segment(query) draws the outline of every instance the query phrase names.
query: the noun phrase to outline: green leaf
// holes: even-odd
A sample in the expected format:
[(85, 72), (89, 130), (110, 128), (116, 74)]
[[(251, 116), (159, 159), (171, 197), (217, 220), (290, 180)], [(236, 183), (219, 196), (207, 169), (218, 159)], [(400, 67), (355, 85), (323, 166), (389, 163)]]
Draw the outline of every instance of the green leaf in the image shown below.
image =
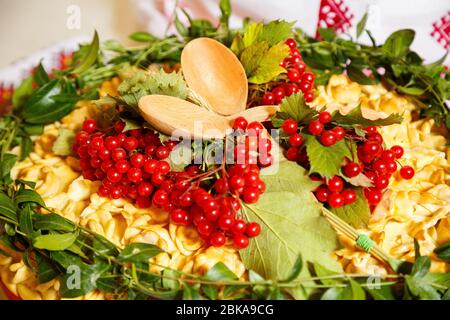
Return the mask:
[(32, 141), (30, 137), (28, 136), (22, 136), (20, 140), (21, 140), (20, 145), (20, 160), (23, 160), (28, 157), (32, 150)]
[(92, 265), (80, 264), (71, 266), (70, 273), (64, 273), (60, 280), (61, 286), (60, 293), (63, 298), (74, 298), (79, 297), (88, 293), (92, 291), (97, 288), (97, 280), (101, 278), (109, 269), (109, 265), (102, 263), (98, 263)]
[(375, 84), (375, 81), (371, 78), (365, 75), (360, 68), (357, 67), (352, 64), (351, 64), (346, 67), (347, 74), (351, 80), (356, 82), (362, 85), (371, 85)]
[(402, 29), (404, 30), (399, 30), (391, 34), (387, 39), (383, 45), (382, 48), (386, 54), (391, 56), (397, 58), (404, 56), (409, 50), (409, 48), (413, 41), (415, 36), (415, 32), (410, 29)]
[[(317, 277), (326, 277), (330, 276), (337, 275), (337, 273), (331, 270), (330, 270), (318, 263), (313, 263), (314, 272)], [(322, 284), (331, 286), (342, 282), (341, 280), (337, 279), (330, 279), (324, 278), (326, 279), (319, 279)]]
[(35, 248), (48, 250), (51, 251), (60, 251), (65, 250), (71, 246), (76, 240), (79, 234), (78, 232), (71, 232), (73, 233), (54, 234), (42, 235), (38, 236), (33, 239), (33, 244)]
[(25, 133), (29, 135), (30, 136), (40, 135), (43, 133), (44, 127), (44, 126), (40, 124), (36, 125), (30, 124), (25, 124), (23, 127)]
[(3, 178), (7, 176), (9, 176), (11, 170), (14, 166), (17, 160), (17, 156), (12, 154), (7, 153), (3, 155), (3, 159), (0, 165), (1, 178), (2, 177)]
[[(245, 215), (248, 221), (258, 222), (262, 227), (261, 235), (251, 240), (248, 248), (240, 251), (241, 257), (247, 269), (253, 270), (266, 279), (278, 280), (285, 279), (291, 275), (292, 269), (301, 253), (304, 261), (318, 262), (330, 269), (339, 270), (339, 265), (331, 258), (331, 253), (340, 246), (335, 232), (327, 220), (322, 216), (320, 206), (314, 198), (311, 192), (317, 185), (309, 179), (305, 170), (295, 163), (284, 161), (280, 165), (277, 174), (271, 174), (266, 168), (261, 171), (261, 178), (266, 183), (267, 189), (256, 204), (245, 206)], [(303, 290), (294, 290), (293, 295), (298, 298), (305, 297)], [(305, 268), (301, 271), (300, 276), (309, 276), (309, 270)]]
[(446, 261), (450, 261), (450, 242), (448, 242), (436, 248), (434, 251), (438, 256), (441, 259)]
[[(440, 272), (429, 272), (424, 276), (423, 280), (430, 284), (434, 285), (438, 285), (441, 287), (445, 287), (446, 289), (450, 289), (450, 273)], [(439, 289), (442, 290), (444, 289)]]
[(188, 36), (189, 32), (189, 30), (179, 19), (177, 14), (175, 14), (174, 24), (177, 31), (179, 35), (183, 36), (184, 37)]
[(264, 27), (263, 23), (250, 23), (247, 27), (247, 29), (244, 34), (242, 38), (243, 48), (247, 47), (253, 44), (258, 42), (262, 33)]
[(271, 46), (272, 46), (286, 40), (287, 38), (291, 37), (292, 33), (292, 28), (296, 22), (287, 22), (283, 20), (274, 20), (265, 25), (264, 26), (260, 35), (259, 36), (258, 41), (263, 41), (267, 42)]
[(50, 82), (50, 78), (48, 74), (45, 70), (41, 62), (40, 62), (36, 68), (34, 72), (34, 81), (40, 86), (42, 86), (49, 82)]
[(149, 259), (165, 251), (156, 246), (151, 244), (145, 243), (132, 243), (127, 245), (123, 251), (118, 255), (118, 260), (122, 262), (141, 263), (148, 263)]
[(75, 136), (75, 132), (72, 130), (65, 128), (60, 128), (58, 134), (58, 136), (53, 145), (52, 150), (56, 155), (65, 156), (72, 154), (72, 146), (74, 142)]
[(374, 300), (396, 300), (396, 299), (393, 293), (393, 287), (391, 286), (387, 286), (383, 285), (378, 288), (372, 288), (366, 287), (365, 289), (370, 295)]
[(320, 35), (321, 38), (326, 41), (333, 41), (337, 36), (337, 35), (334, 29), (330, 28), (319, 28), (318, 31)]
[(238, 278), (224, 263), (220, 262), (218, 262), (210, 269), (208, 271), (205, 275), (205, 279), (218, 282), (228, 280), (237, 280)]
[(22, 115), (28, 124), (44, 124), (56, 121), (60, 119), (67, 114), (73, 109), (73, 104), (58, 104), (51, 98), (62, 92), (61, 80), (56, 79), (49, 82), (35, 91), (33, 93), (25, 105)]
[(19, 224), (20, 230), (28, 236), (28, 238), (31, 238), (34, 231), (33, 224), (33, 215), (34, 213), (29, 204), (26, 204), (23, 209), (19, 211)]
[(259, 84), (266, 83), (270, 81), (280, 74), (286, 71), (285, 69), (279, 65), (284, 58), (288, 56), (289, 52), (289, 46), (281, 42), (271, 47), (260, 61), (259, 65), (254, 73), (248, 80), (251, 83)]
[(33, 86), (32, 88), (33, 80), (33, 76), (29, 76), (24, 80), (21, 83), (14, 91), (13, 95), (12, 96), (12, 102), (15, 108), (19, 108), (23, 106), (27, 100), (31, 95), (33, 91)]
[[(315, 136), (303, 134), (304, 139), (304, 143), (311, 167), (310, 169), (310, 173), (317, 173), (324, 177), (329, 178), (333, 177), (335, 175), (339, 174), (341, 166), (346, 158), (352, 159), (352, 152), (345, 140), (338, 141), (338, 142), (331, 146), (327, 147), (321, 144)], [(356, 150), (355, 146), (352, 150)]]
[(247, 77), (252, 76), (255, 72), (260, 64), (262, 59), (267, 52), (269, 48), (268, 44), (265, 41), (260, 43), (256, 43), (244, 49), (240, 57), (240, 60), (246, 72)]
[(200, 288), (200, 284), (188, 285), (190, 284), (184, 284), (183, 293), (183, 300), (202, 300), (203, 298), (199, 292)]
[(364, 289), (363, 289), (359, 283), (352, 279), (349, 279), (350, 286), (352, 293), (352, 300), (365, 300), (366, 296)]
[(356, 228), (362, 228), (367, 227), (369, 221), (371, 216), (370, 208), (365, 197), (361, 188), (354, 189), (356, 196), (356, 200), (353, 204), (344, 206), (339, 208), (332, 208), (331, 211), (343, 220), (351, 225)]
[(413, 266), (411, 274), (415, 277), (421, 278), (425, 276), (429, 271), (430, 270), (431, 262), (430, 258), (426, 256), (421, 256), (416, 259), (416, 260)]
[(392, 114), (387, 117), (374, 120), (370, 120), (363, 117), (360, 105), (350, 111), (347, 115), (343, 115), (337, 111), (333, 116), (333, 121), (339, 124), (344, 125), (359, 125), (364, 127), (369, 126), (384, 126), (401, 123), (403, 119), (401, 115), (397, 114)]
[(288, 283), (295, 280), (299, 275), (302, 270), (303, 266), (303, 260), (301, 256), (302, 255), (299, 255), (293, 267), (290, 275), (285, 279), (280, 282), (283, 282)]
[(417, 96), (423, 95), (426, 91), (426, 89), (415, 87), (411, 87), (397, 86), (396, 88), (399, 92), (410, 95)]
[(356, 33), (356, 37), (359, 38), (364, 30), (367, 22), (368, 17), (368, 13), (366, 12), (361, 19), (357, 24)]
[(359, 283), (352, 279), (348, 279), (349, 283), (345, 288), (339, 287), (334, 287), (329, 289), (322, 295), (321, 300), (365, 300), (366, 295), (364, 290)]
[(56, 231), (71, 232), (75, 231), (76, 227), (72, 222), (63, 217), (58, 214), (54, 213), (47, 214), (37, 214), (33, 216), (34, 225), (36, 229), (51, 231)]
[(340, 176), (347, 182), (353, 185), (353, 186), (368, 187), (372, 187), (373, 185), (372, 181), (365, 175), (362, 173), (359, 174), (355, 177), (350, 178), (341, 173)]
[(136, 32), (132, 34), (128, 37), (132, 40), (140, 42), (149, 42), (155, 40), (155, 36), (152, 35), (147, 32)]
[(15, 198), (15, 203), (18, 205), (24, 203), (35, 203), (42, 207), (45, 207), (45, 203), (42, 198), (36, 191), (29, 189), (23, 189), (18, 192), (18, 193)]
[(421, 278), (414, 276), (406, 275), (405, 277), (407, 288), (411, 293), (413, 295), (421, 299), (428, 300), (440, 300), (441, 298), (440, 294), (436, 289)]
[(94, 36), (92, 41), (89, 45), (85, 53), (81, 58), (80, 60), (80, 64), (73, 70), (73, 73), (78, 74), (82, 73), (90, 68), (97, 60), (99, 52), (99, 39), (97, 31), (95, 31)]
[[(309, 123), (312, 119), (318, 115), (318, 113), (315, 109), (311, 108), (305, 103), (304, 98), (302, 92), (299, 92), (283, 99), (280, 106), (280, 112), (277, 112), (275, 116), (272, 120), (275, 119), (285, 120), (289, 118), (293, 119), (302, 124)], [(283, 121), (278, 121), (279, 126), (274, 124), (275, 127), (280, 127), (282, 122)]]
[(37, 251), (33, 251), (36, 259), (37, 269), (37, 275), (39, 283), (45, 283), (55, 278), (61, 274), (60, 272), (54, 264), (47, 258)]

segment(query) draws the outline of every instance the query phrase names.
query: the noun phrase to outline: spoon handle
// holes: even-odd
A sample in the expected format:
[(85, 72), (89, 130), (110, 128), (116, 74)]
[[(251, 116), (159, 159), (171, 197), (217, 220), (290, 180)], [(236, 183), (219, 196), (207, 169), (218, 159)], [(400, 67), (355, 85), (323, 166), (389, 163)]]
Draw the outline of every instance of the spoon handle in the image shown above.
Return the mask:
[(249, 122), (255, 121), (262, 122), (269, 120), (278, 110), (279, 112), (279, 106), (273, 105), (266, 105), (262, 106), (259, 106), (251, 108), (245, 110), (227, 117), (231, 120), (233, 120), (238, 117), (241, 116), (243, 117)]

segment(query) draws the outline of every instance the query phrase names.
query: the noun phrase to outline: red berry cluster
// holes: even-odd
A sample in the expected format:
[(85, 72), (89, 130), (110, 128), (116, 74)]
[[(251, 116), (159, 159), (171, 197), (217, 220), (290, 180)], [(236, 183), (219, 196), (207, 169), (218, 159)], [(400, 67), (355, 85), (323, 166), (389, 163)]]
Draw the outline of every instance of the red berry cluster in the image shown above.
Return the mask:
[(295, 93), (302, 91), (306, 102), (312, 102), (314, 99), (314, 74), (306, 71), (306, 66), (302, 59), (301, 55), (297, 48), (297, 44), (295, 40), (291, 38), (288, 38), (285, 43), (290, 49), (290, 55), (281, 62), (280, 65), (287, 70), (287, 78), (284, 82), (277, 85), (272, 90), (265, 93), (262, 98), (262, 105), (272, 105), (281, 103), (282, 99)]
[[(124, 123), (120, 121), (115, 123), (113, 129), (103, 132), (98, 130), (95, 120), (89, 119), (83, 123), (83, 130), (77, 133), (73, 150), (79, 157), (83, 176), (90, 180), (101, 180), (102, 184), (98, 191), (99, 195), (116, 199), (124, 197), (133, 202), (140, 208), (149, 208), (152, 204), (169, 212), (172, 223), (183, 225), (193, 224), (202, 238), (210, 244), (217, 247), (224, 245), (227, 239), (231, 239), (236, 247), (240, 249), (247, 247), (249, 243), (249, 237), (257, 237), (261, 231), (259, 224), (253, 222), (247, 223), (240, 218), (241, 200), (247, 203), (255, 203), (265, 190), (265, 184), (259, 177), (259, 168), (270, 165), (272, 161), (270, 153), (271, 143), (269, 139), (261, 137), (263, 126), (257, 122), (248, 123), (244, 118), (237, 118), (233, 128), (242, 132), (239, 136), (240, 142), (234, 149), (234, 157), (244, 161), (228, 166), (223, 166), (212, 171), (202, 172), (197, 165), (188, 165), (183, 172), (172, 172), (168, 162), (164, 161), (177, 143), (171, 140), (163, 144), (155, 133), (147, 129), (137, 129), (123, 132)], [(257, 154), (251, 155), (254, 146)], [(216, 180), (211, 183), (211, 177)]]
[(101, 196), (116, 199), (124, 196), (133, 201), (140, 207), (149, 207), (151, 203), (149, 198), (156, 186), (164, 181), (164, 176), (171, 171), (169, 163), (162, 160), (168, 157), (171, 150), (177, 143), (173, 141), (169, 141), (163, 144), (155, 133), (147, 129), (136, 129), (123, 132), (125, 124), (121, 121), (116, 122), (113, 129), (108, 133), (98, 131), (95, 119), (86, 119), (83, 124), (82, 130), (76, 134), (73, 149), (80, 159), (80, 165), (84, 178), (91, 180), (101, 180), (102, 184), (98, 191)]
[[(353, 178), (362, 173), (370, 179), (373, 185), (372, 187), (364, 188), (364, 194), (368, 202), (371, 206), (375, 206), (381, 201), (382, 193), (388, 186), (391, 175), (397, 171), (397, 160), (402, 157), (404, 151), (401, 146), (394, 146), (388, 150), (383, 148), (383, 138), (377, 131), (376, 126), (370, 126), (365, 129), (366, 133), (365, 137), (357, 139), (357, 136), (352, 132), (347, 133), (341, 126), (331, 124), (332, 116), (327, 112), (320, 112), (317, 119), (310, 122), (306, 129), (308, 133), (317, 137), (324, 146), (331, 146), (346, 137), (357, 140), (357, 155), (360, 163), (348, 160), (341, 170), (347, 178)], [(350, 188), (350, 184), (346, 183), (341, 177), (335, 176), (327, 181), (321, 178), (317, 180), (325, 182), (315, 190), (316, 198), (321, 202), (326, 203), (333, 208), (337, 208), (356, 202), (356, 193)], [(301, 148), (303, 140), (298, 123), (292, 119), (288, 119), (283, 122), (281, 129), (288, 137), (288, 143), (289, 147), (286, 152), (286, 157), (292, 161), (296, 161), (301, 165), (307, 168), (309, 167), (309, 162), (305, 148)], [(411, 179), (414, 175), (414, 169), (409, 166), (403, 166), (400, 170), (401, 177), (405, 179)]]

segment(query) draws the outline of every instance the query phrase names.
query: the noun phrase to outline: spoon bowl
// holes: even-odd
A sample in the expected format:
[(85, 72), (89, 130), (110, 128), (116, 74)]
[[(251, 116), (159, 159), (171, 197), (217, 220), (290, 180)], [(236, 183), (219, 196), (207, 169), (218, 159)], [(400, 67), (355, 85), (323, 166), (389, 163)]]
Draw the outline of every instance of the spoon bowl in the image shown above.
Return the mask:
[(245, 71), (239, 60), (232, 51), (218, 41), (208, 38), (198, 38), (189, 42), (182, 51), (181, 60), (182, 69), (187, 85), (207, 102), (212, 111), (218, 114), (228, 116), (245, 110), (246, 106), (248, 91), (248, 84)]

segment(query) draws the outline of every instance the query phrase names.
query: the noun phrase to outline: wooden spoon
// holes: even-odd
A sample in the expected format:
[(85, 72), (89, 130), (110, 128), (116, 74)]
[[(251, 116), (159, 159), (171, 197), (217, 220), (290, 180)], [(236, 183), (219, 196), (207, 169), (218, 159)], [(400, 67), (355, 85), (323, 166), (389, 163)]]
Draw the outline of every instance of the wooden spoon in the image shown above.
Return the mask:
[(187, 85), (207, 102), (211, 109), (217, 113), (223, 115), (231, 115), (245, 110), (246, 106), (248, 91), (248, 84), (245, 71), (239, 60), (232, 51), (218, 41), (208, 38), (198, 38), (189, 42), (182, 51), (181, 58), (182, 69)]
[(227, 133), (231, 133), (232, 125), (234, 119), (239, 116), (245, 117), (249, 122), (254, 121), (262, 122), (267, 120), (278, 110), (278, 106), (262, 106), (249, 109), (230, 116), (222, 116), (198, 106), (188, 101), (174, 97), (162, 95), (149, 95), (142, 97), (139, 101), (139, 107), (142, 117), (157, 130), (167, 135), (186, 136), (196, 139), (222, 139)]

